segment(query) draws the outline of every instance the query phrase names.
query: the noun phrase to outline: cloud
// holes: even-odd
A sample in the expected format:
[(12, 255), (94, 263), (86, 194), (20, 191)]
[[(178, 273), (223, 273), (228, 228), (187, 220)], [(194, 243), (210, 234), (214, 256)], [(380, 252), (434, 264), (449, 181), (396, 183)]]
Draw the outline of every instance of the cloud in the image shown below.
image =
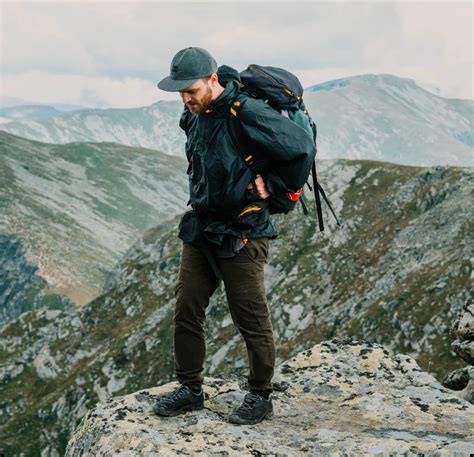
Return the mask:
[(93, 107), (106, 107), (129, 108), (149, 105), (160, 99), (179, 99), (176, 94), (163, 94), (157, 89), (155, 81), (133, 78), (115, 79), (107, 77), (60, 74), (53, 74), (37, 71), (33, 71), (12, 75), (6, 75), (3, 79), (3, 93), (8, 94), (22, 94), (22, 98), (35, 103), (55, 104), (55, 103), (78, 104)]
[(387, 41), (396, 36), (397, 28), (392, 6), (360, 3), (318, 3), (258, 2), (246, 4), (232, 2), (216, 3), (169, 3), (131, 2), (127, 3), (85, 3), (5, 4), (3, 33), (5, 40), (3, 63), (8, 73), (36, 70), (72, 74), (79, 72), (92, 76), (137, 76), (151, 79), (168, 70), (170, 60), (177, 50), (190, 45), (202, 46), (211, 50), (220, 62), (231, 61), (241, 66), (249, 61), (278, 62), (312, 68), (329, 64), (348, 64), (363, 57), (363, 47), (368, 33), (377, 36), (383, 31)]
[(331, 75), (339, 77), (368, 72), (389, 73), (422, 80), (446, 89), (451, 94), (472, 99), (472, 32), (473, 14), (470, 2), (260, 2), (116, 2), (102, 2), (2, 3), (2, 28), (1, 39), (3, 86), (4, 95), (31, 98), (26, 94), (44, 95), (44, 100), (74, 99), (74, 103), (80, 103), (81, 94), (95, 94), (97, 100), (113, 106), (136, 106), (142, 101), (153, 101), (155, 97), (170, 98), (169, 94), (154, 91), (156, 82), (168, 73), (170, 60), (178, 50), (191, 45), (208, 48), (220, 63), (226, 63), (240, 69), (251, 63), (280, 66), (301, 73), (305, 85), (314, 84)]

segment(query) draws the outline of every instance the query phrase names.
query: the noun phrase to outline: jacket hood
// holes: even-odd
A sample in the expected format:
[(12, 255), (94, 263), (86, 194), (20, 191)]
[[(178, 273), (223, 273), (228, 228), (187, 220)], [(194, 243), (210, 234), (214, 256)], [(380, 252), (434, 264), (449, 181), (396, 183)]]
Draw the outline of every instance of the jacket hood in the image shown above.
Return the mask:
[(231, 67), (226, 65), (223, 65), (218, 68), (217, 74), (219, 79), (220, 84), (225, 87), (226, 87), (228, 82), (232, 81), (236, 81), (240, 84), (241, 81), (240, 76), (238, 71)]
[(224, 87), (224, 90), (216, 100), (210, 104), (209, 109), (211, 109), (213, 114), (227, 113), (229, 109), (229, 106), (235, 99), (240, 90), (240, 77), (238, 71), (231, 67), (226, 65), (223, 65), (218, 68), (217, 74), (219, 79), (219, 83)]

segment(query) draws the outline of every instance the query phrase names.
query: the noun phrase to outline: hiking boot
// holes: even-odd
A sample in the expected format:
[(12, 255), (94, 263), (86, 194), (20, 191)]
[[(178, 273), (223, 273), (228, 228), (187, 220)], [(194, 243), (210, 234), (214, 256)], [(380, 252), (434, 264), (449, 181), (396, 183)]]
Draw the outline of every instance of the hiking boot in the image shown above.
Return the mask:
[(186, 385), (183, 384), (173, 391), (166, 394), (159, 398), (158, 401), (153, 408), (154, 413), (161, 416), (175, 416), (183, 412), (190, 411), (199, 410), (204, 408), (204, 391), (201, 389), (200, 393), (196, 393)]
[(242, 404), (234, 413), (230, 415), (229, 420), (231, 423), (238, 424), (255, 424), (261, 422), (264, 418), (269, 418), (273, 416), (273, 406), (271, 396), (267, 399), (255, 393), (251, 392), (246, 395)]

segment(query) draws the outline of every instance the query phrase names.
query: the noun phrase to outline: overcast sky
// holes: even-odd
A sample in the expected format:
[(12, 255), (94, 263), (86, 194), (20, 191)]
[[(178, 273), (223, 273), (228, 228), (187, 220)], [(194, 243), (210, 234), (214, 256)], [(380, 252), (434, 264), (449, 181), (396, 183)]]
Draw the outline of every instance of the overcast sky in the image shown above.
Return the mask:
[(367, 73), (389, 73), (414, 79), (427, 86), (438, 87), (444, 96), (472, 98), (473, 60), (472, 44), (473, 5), (470, 1), (326, 2), (277, 2), (273, 1), (255, 2), (178, 2), (138, 1), (130, 2), (92, 1), (26, 2), (0, 0), (1, 16), (1, 78), (0, 95), (41, 103), (68, 103), (93, 106), (130, 107), (147, 105), (171, 95), (157, 90), (156, 82), (168, 74), (170, 61), (177, 51), (188, 46), (200, 46), (209, 50), (220, 64), (226, 63), (242, 71), (250, 62), (283, 67), (297, 74), (305, 87), (332, 79)]

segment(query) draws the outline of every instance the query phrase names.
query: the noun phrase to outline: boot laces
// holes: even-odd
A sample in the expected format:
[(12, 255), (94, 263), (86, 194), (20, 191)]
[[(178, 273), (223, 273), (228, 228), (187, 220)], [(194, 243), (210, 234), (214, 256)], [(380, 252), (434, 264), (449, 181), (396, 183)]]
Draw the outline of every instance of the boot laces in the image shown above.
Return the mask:
[(185, 395), (188, 389), (186, 385), (180, 385), (180, 387), (169, 393), (163, 398), (164, 401), (171, 402), (178, 399), (184, 395)]
[(173, 399), (177, 399), (186, 394), (189, 389), (187, 386), (183, 385), (181, 385), (181, 386), (170, 394), (170, 397)]
[(252, 393), (250, 393), (245, 396), (244, 401), (238, 410), (242, 411), (246, 411), (250, 412), (253, 408), (254, 406), (261, 398), (260, 396)]

